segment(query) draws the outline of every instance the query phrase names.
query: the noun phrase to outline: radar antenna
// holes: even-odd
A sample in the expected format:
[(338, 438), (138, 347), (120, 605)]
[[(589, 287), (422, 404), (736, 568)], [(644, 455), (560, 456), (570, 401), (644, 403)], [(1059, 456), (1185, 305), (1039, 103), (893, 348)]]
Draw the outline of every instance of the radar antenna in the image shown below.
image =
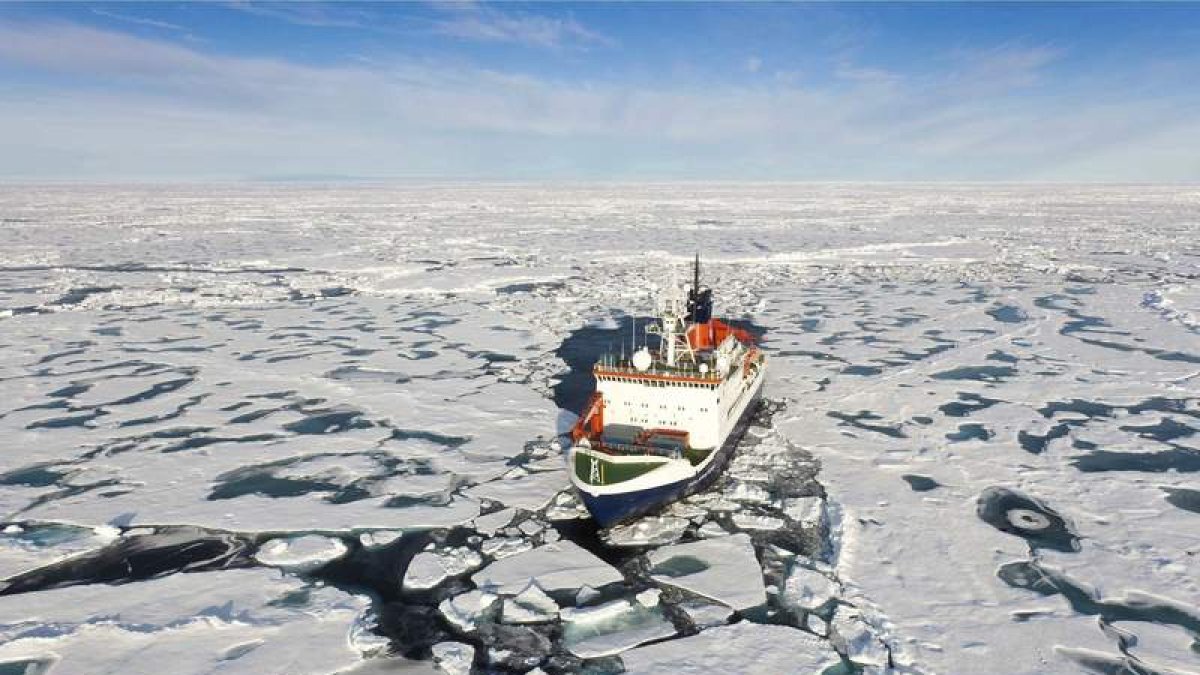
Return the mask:
[(688, 292), (686, 322), (693, 324), (707, 324), (712, 316), (712, 290), (707, 288), (702, 290), (700, 286), (700, 266), (698, 252), (695, 258), (693, 288)]

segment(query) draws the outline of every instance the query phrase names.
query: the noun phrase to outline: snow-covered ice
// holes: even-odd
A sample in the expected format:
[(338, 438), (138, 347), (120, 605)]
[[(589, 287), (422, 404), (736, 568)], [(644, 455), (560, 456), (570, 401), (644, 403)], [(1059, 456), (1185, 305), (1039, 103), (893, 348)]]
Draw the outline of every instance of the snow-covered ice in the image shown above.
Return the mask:
[(829, 644), (810, 635), (786, 627), (740, 622), (732, 625), (709, 628), (694, 636), (633, 649), (621, 654), (621, 659), (628, 673), (661, 673), (706, 675), (711, 673), (819, 673), (842, 662), (839, 655), (830, 648)]
[(671, 516), (661, 516), (653, 515), (640, 518), (630, 523), (620, 524), (607, 529), (604, 534), (606, 541), (612, 545), (621, 546), (638, 546), (670, 544), (676, 541), (683, 535), (690, 523), (687, 519)]
[(764, 604), (767, 597), (749, 534), (736, 534), (688, 543), (662, 547), (654, 551), (650, 556), (652, 578), (659, 583), (683, 588), (725, 604), (736, 610), (749, 609)]
[(433, 659), (438, 668), (449, 675), (468, 675), (472, 670), (472, 666), (475, 650), (470, 645), (454, 642), (443, 642), (432, 646)]
[(783, 590), (783, 602), (785, 606), (810, 611), (820, 610), (840, 595), (837, 583), (818, 571), (797, 564), (793, 566), (787, 576)]
[(502, 620), (506, 623), (539, 623), (551, 621), (557, 618), (559, 613), (559, 605), (543, 591), (536, 582), (531, 582), (522, 592), (504, 599), (502, 613)]
[(432, 588), (440, 584), (449, 578), (463, 575), (480, 567), (483, 563), (483, 558), (475, 551), (466, 547), (450, 547), (419, 553), (409, 562), (403, 581), (404, 588), (420, 590)]
[(672, 623), (665, 618), (657, 605), (648, 607), (639, 602), (626, 599), (617, 599), (594, 607), (565, 609), (562, 613), (564, 624), (564, 645), (574, 655), (586, 658), (617, 654), (643, 643), (673, 636), (676, 632)]
[[(1196, 528), (1200, 512), (1200, 249), (1200, 195), (1193, 186), (697, 185), (17, 186), (0, 188), (0, 609), (0, 660), (71, 672), (138, 672), (168, 658), (175, 672), (381, 672), (439, 666), (571, 672), (584, 665), (565, 645), (565, 625), (585, 626), (578, 609), (620, 608), (604, 636), (572, 642), (579, 653), (609, 653), (631, 672), (743, 672), (788, 654), (836, 664), (835, 646), (869, 672), (927, 673), (1198, 671), (1193, 642), (1200, 613)], [(593, 354), (650, 312), (667, 267), (683, 267), (699, 250), (721, 314), (764, 328), (771, 415), (751, 427), (723, 477), (709, 489), (635, 523), (596, 534), (568, 486), (559, 434), (571, 426)], [(531, 623), (507, 624), (532, 580), (562, 609), (557, 619), (541, 597), (529, 605)], [(672, 624), (702, 632), (665, 635), (653, 646), (632, 646)]]
[(439, 610), (446, 620), (463, 632), (470, 632), (475, 630), (481, 622), (493, 618), (500, 610), (500, 598), (496, 594), (479, 590), (473, 590), (462, 594), (447, 598), (440, 603)]
[(478, 587), (498, 593), (515, 594), (525, 589), (533, 581), (544, 591), (575, 591), (586, 585), (596, 588), (623, 581), (623, 577), (617, 570), (573, 542), (561, 541), (542, 546), (527, 552), (511, 556), (495, 562), (473, 575), (472, 579)]
[(369, 606), (369, 599), (329, 587), (312, 587), (299, 580), (268, 569), (173, 575), (132, 585), (88, 585), (2, 597), (0, 603), (0, 663), (46, 659), (64, 672), (155, 673), (168, 664), (172, 673), (236, 672), (248, 674), (266, 672), (327, 673), (356, 664), (363, 656), (352, 648), (347, 636), (357, 616)]
[(274, 539), (268, 541), (261, 545), (255, 555), (255, 559), (263, 564), (298, 571), (308, 571), (344, 556), (347, 547), (340, 539), (311, 535), (297, 537)]

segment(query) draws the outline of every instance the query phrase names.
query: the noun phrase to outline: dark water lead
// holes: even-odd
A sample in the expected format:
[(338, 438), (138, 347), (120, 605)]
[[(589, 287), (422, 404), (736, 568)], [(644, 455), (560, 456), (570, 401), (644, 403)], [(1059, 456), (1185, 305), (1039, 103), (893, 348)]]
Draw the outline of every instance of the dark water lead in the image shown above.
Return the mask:
[(1067, 552), (1077, 552), (1080, 548), (1079, 540), (1070, 522), (1037, 499), (1014, 490), (995, 486), (985, 489), (980, 495), (977, 502), (977, 515), (984, 521), (1003, 532), (1025, 538), (1033, 549), (1043, 548)]
[(511, 284), (495, 288), (495, 292), (500, 295), (508, 295), (520, 293), (531, 293), (538, 290), (551, 291), (556, 291), (565, 288), (565, 283), (561, 281), (544, 281), (542, 282), (531, 282)]
[(842, 369), (841, 374), (857, 376), (873, 376), (881, 374), (883, 371), (882, 367), (859, 365), (851, 365)]
[(1018, 432), (1018, 442), (1023, 449), (1032, 454), (1041, 454), (1053, 440), (1065, 437), (1070, 433), (1070, 427), (1066, 423), (1053, 426), (1046, 434), (1042, 435), (1030, 433), (1022, 430)]
[(0, 675), (47, 675), (58, 660), (52, 657), (40, 657), (31, 659), (24, 659), (2, 663), (0, 663)]
[(0, 485), (11, 485), (31, 487), (47, 487), (58, 484), (60, 480), (77, 470), (69, 463), (59, 463), (47, 462), (23, 467), (11, 470), (0, 475)]
[[(1138, 415), (1148, 412), (1170, 413), (1200, 419), (1200, 412), (1188, 407), (1194, 399), (1171, 399), (1160, 397), (1153, 397), (1131, 405), (1117, 405), (1079, 399), (1064, 401), (1051, 401), (1037, 410), (1045, 419), (1053, 419), (1057, 413), (1074, 413), (1086, 416), (1086, 419), (1064, 419), (1057, 423), (1044, 435), (1035, 434), (1024, 431), (1019, 432), (1018, 440), (1022, 448), (1033, 454), (1041, 454), (1052, 440), (1068, 436), (1072, 427), (1083, 427), (1095, 418), (1114, 418), (1120, 410), (1130, 415)], [(1167, 418), (1158, 423), (1145, 426), (1121, 426), (1122, 430), (1137, 434), (1144, 438), (1166, 442), (1196, 433), (1196, 428)], [(1106, 457), (1102, 452), (1095, 457), (1086, 457), (1073, 461), (1077, 467), (1085, 471), (1125, 470), (1121, 465), (1128, 459), (1133, 464), (1147, 466), (1158, 466), (1163, 464), (1163, 459), (1146, 459), (1140, 460), (1130, 457)], [(1108, 453), (1119, 456), (1129, 453)], [(1083, 449), (1089, 449), (1078, 444)]]
[[(382, 450), (348, 454), (319, 453), (290, 457), (259, 464), (243, 466), (218, 475), (207, 498), (213, 500), (233, 499), (248, 495), (256, 495), (273, 498), (297, 497), (303, 495), (319, 496), (324, 501), (335, 504), (349, 503), (378, 495), (372, 488), (375, 483), (399, 476), (418, 475), (433, 475), (435, 471), (430, 460), (425, 458), (403, 459)], [(416, 504), (444, 505), (450, 501), (458, 483), (449, 480), (444, 492), (414, 497), (394, 497), (386, 506), (402, 506)], [(374, 469), (361, 475), (339, 477), (329, 474), (327, 466), (330, 460), (354, 461), (368, 459), (376, 465)]]
[(1150, 439), (1165, 443), (1196, 434), (1200, 429), (1182, 423), (1170, 418), (1164, 418), (1155, 424), (1139, 426), (1131, 425), (1120, 426), (1119, 430), (1135, 433), (1143, 439)]
[(970, 380), (988, 382), (998, 382), (1017, 375), (1017, 369), (1009, 366), (1001, 366), (984, 365), (980, 366), (963, 366), (932, 374), (931, 378), (939, 380)]
[(835, 411), (828, 411), (827, 416), (841, 421), (840, 426), (849, 426), (899, 439), (908, 438), (899, 425), (868, 424), (867, 421), (882, 420), (882, 416), (867, 410), (863, 410), (856, 413), (846, 413)]
[(1003, 401), (986, 397), (972, 392), (964, 392), (960, 391), (957, 395), (958, 400), (939, 406), (938, 410), (948, 417), (963, 417), (988, 408)]
[(1030, 320), (1028, 314), (1021, 308), (1014, 305), (998, 304), (987, 310), (986, 314), (990, 316), (996, 321), (1004, 323), (1019, 323)]
[(192, 572), (253, 566), (254, 539), (240, 535), (211, 532), (199, 528), (179, 526), (160, 528), (152, 533), (124, 536), (108, 546), (14, 576), (0, 583), (0, 596), (90, 583), (124, 583), (152, 578), (178, 572)]
[(1181, 488), (1162, 487), (1161, 489), (1166, 493), (1166, 499), (1169, 503), (1178, 508), (1196, 513), (1200, 513), (1200, 490)]
[(1172, 472), (1185, 473), (1200, 472), (1200, 451), (1180, 446), (1172, 446), (1171, 449), (1155, 452), (1131, 452), (1098, 450), (1071, 460), (1071, 464), (1077, 469), (1084, 472), (1129, 471), (1156, 473)]
[(1130, 621), (1149, 622), (1166, 625), (1176, 625), (1194, 634), (1200, 633), (1200, 610), (1171, 599), (1135, 590), (1126, 590), (1119, 599), (1105, 599), (1095, 590), (1069, 576), (1060, 570), (1036, 560), (1008, 562), (997, 569), (997, 576), (1009, 586), (1029, 590), (1045, 596), (1062, 595), (1077, 613), (1101, 617), (1104, 622)]
[(928, 492), (943, 486), (941, 483), (929, 477), (915, 474), (904, 474), (900, 477), (907, 482), (912, 490), (916, 492)]
[(89, 297), (93, 295), (98, 295), (121, 289), (120, 287), (114, 286), (107, 287), (91, 286), (86, 287), (78, 287), (69, 289), (66, 293), (50, 304), (66, 307), (78, 305), (83, 302)]
[(975, 423), (960, 424), (957, 431), (945, 434), (945, 437), (952, 442), (963, 442), (971, 440), (979, 440), (986, 441), (990, 439), (994, 436), (993, 432), (983, 425)]

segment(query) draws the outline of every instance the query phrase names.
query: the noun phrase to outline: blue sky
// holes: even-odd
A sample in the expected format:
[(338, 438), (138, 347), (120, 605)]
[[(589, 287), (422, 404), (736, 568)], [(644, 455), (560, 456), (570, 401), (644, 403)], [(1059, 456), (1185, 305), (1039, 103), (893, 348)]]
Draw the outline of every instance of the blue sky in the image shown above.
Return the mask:
[(121, 3), (0, 3), (0, 180), (219, 180), (326, 177), (542, 180), (1200, 181), (1200, 4), (864, 3), (657, 4), (511, 3)]

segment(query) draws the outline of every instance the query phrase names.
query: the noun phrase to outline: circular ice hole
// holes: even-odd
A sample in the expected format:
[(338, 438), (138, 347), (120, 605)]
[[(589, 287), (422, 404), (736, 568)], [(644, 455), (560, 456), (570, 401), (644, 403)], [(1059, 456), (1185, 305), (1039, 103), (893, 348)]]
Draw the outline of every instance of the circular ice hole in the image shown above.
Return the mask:
[(1049, 517), (1042, 513), (1027, 509), (1010, 509), (1006, 514), (1009, 523), (1018, 528), (1024, 530), (1043, 530), (1051, 526), (1051, 521)]

